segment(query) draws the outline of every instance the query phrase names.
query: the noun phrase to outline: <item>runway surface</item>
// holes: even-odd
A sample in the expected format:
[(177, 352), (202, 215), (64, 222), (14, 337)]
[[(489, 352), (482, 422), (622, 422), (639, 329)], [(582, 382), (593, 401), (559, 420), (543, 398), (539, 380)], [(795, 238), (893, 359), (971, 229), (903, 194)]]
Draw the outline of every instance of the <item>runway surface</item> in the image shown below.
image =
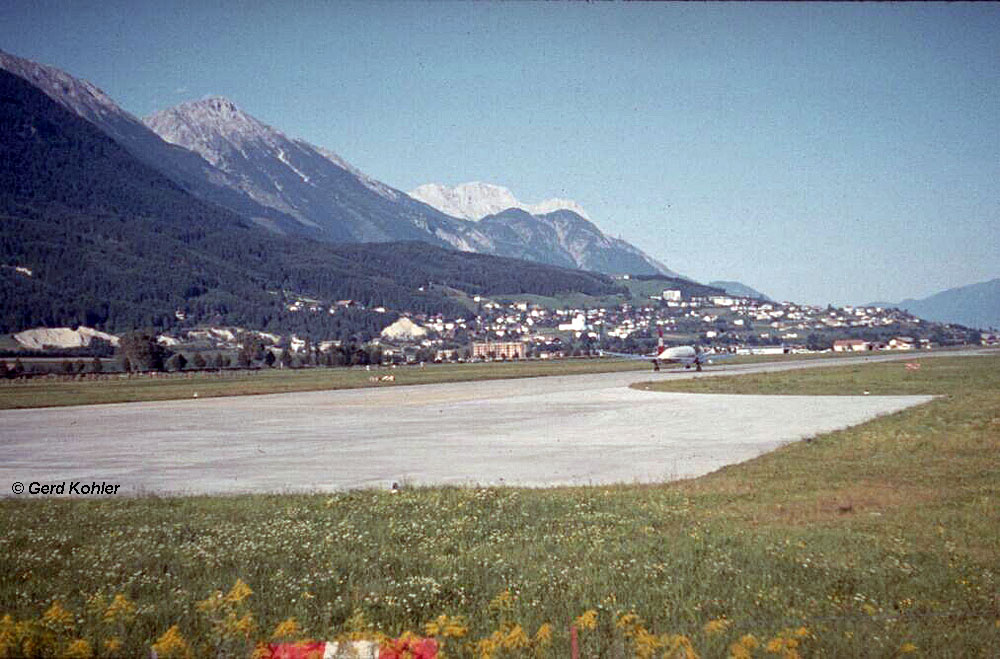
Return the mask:
[[(624, 482), (655, 482), (705, 474), (727, 464), (741, 462), (788, 442), (855, 424), (929, 400), (930, 396), (755, 396), (660, 393), (628, 389), (630, 383), (692, 376), (685, 372), (656, 374), (636, 372), (447, 384), (10, 411), (0, 411), (0, 496), (10, 496), (13, 483), (105, 482), (120, 485), (117, 495), (316, 491), (400, 484), (502, 484), (538, 486)], [(709, 368), (702, 376), (834, 365), (821, 361)]]

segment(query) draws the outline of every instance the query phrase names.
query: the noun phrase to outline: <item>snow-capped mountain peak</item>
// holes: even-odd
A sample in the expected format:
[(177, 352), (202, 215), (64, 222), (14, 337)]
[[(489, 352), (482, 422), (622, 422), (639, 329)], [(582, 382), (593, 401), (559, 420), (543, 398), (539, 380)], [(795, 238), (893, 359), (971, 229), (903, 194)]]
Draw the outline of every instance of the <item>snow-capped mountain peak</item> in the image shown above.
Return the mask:
[(555, 198), (545, 200), (536, 204), (529, 204), (519, 201), (509, 189), (502, 186), (477, 181), (465, 183), (452, 187), (435, 183), (422, 185), (407, 194), (412, 197), (429, 205), (451, 216), (475, 221), (511, 208), (523, 210), (533, 215), (540, 215), (561, 209), (570, 210), (586, 219), (590, 219), (586, 212), (579, 204), (572, 200)]
[(535, 215), (540, 215), (545, 214), (559, 210), (569, 210), (584, 218), (592, 221), (584, 209), (576, 202), (572, 200), (560, 198), (551, 198), (530, 206), (530, 212)]

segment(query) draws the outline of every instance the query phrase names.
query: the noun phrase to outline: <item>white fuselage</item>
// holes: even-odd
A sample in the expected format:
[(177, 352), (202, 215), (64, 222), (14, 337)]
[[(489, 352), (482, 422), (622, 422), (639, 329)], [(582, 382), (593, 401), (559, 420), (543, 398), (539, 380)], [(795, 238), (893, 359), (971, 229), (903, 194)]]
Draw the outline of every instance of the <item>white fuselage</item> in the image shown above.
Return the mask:
[(697, 353), (694, 347), (690, 346), (678, 346), (674, 347), (663, 347), (657, 354), (655, 359), (662, 361), (691, 361), (696, 357)]

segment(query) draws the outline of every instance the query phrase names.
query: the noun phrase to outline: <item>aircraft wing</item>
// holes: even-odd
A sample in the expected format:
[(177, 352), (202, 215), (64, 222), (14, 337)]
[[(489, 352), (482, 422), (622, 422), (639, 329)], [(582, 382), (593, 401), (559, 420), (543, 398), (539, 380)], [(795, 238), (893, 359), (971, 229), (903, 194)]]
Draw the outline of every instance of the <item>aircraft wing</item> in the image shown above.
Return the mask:
[(695, 366), (700, 370), (703, 365), (731, 358), (736, 355), (729, 353), (708, 353), (698, 352), (689, 356), (672, 356), (660, 354), (640, 355), (629, 353), (621, 353), (599, 350), (600, 355), (629, 360), (652, 362), (658, 368), (658, 363), (672, 363), (681, 364), (686, 367)]
[(599, 354), (602, 356), (616, 357), (626, 359), (645, 361), (649, 361), (656, 358), (654, 355), (642, 355), (631, 353), (621, 353), (599, 350)]
[(732, 358), (737, 355), (730, 353), (721, 353), (717, 354), (711, 353), (699, 353), (693, 358), (687, 360), (687, 363), (696, 363), (705, 364)]

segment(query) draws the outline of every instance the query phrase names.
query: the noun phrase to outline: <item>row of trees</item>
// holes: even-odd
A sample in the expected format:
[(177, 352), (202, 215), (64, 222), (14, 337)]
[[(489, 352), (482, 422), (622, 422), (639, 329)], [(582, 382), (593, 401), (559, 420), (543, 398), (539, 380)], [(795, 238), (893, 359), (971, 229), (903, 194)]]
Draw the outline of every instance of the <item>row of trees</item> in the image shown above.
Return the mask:
[[(102, 373), (105, 369), (105, 364), (99, 357), (95, 357), (87, 362), (82, 359), (73, 360), (65, 359), (60, 362), (54, 372), (70, 375), (86, 373)], [(30, 372), (28, 367), (26, 367), (20, 358), (16, 358), (11, 365), (5, 360), (0, 360), (0, 378), (16, 378)], [(40, 369), (37, 366), (30, 368), (31, 371), (36, 371)], [(53, 372), (51, 368), (46, 370)]]
[(241, 347), (233, 357), (221, 352), (207, 355), (197, 351), (190, 359), (182, 352), (174, 352), (157, 342), (154, 332), (133, 332), (122, 337), (117, 351), (124, 371), (179, 371), (191, 367), (195, 369), (236, 367), (243, 368), (265, 367), (270, 368), (297, 368), (307, 366), (344, 366), (382, 364), (383, 353), (380, 347), (367, 347), (359, 343), (348, 343), (322, 351), (307, 341), (303, 350), (297, 355), (288, 349), (278, 349), (266, 346), (258, 336), (245, 334), (236, 338)]

